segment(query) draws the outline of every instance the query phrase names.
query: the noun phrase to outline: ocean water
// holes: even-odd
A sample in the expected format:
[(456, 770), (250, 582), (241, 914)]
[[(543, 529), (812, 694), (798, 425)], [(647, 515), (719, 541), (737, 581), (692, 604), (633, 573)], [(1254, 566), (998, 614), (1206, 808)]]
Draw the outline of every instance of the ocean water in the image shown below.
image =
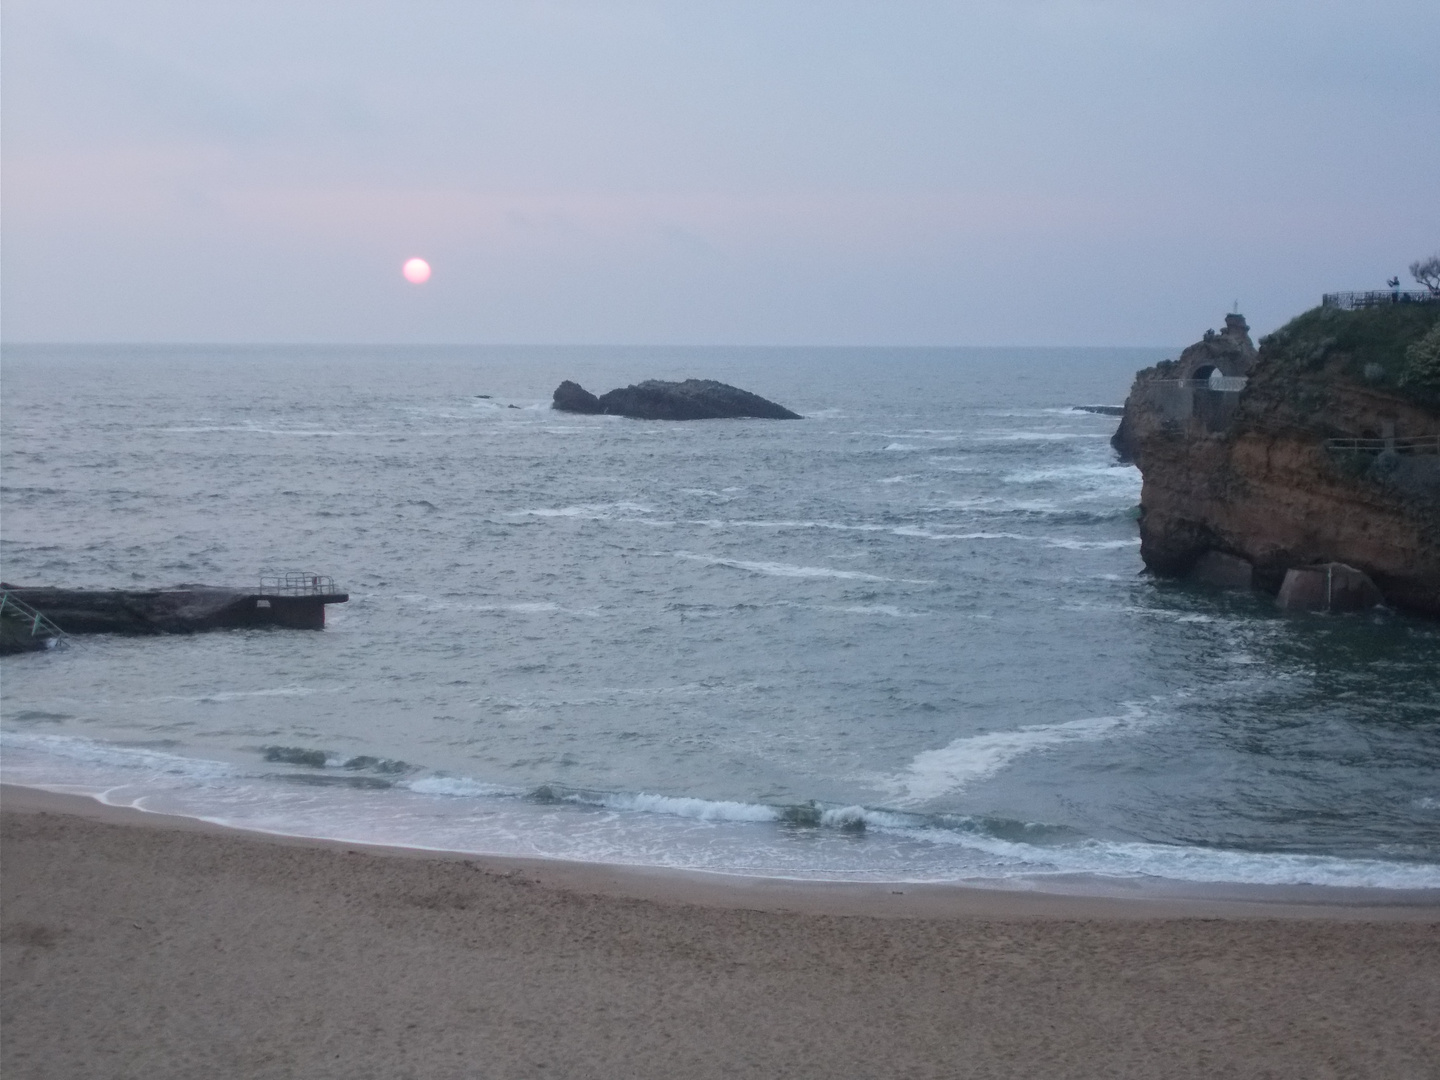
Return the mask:
[[(1156, 350), (32, 347), (7, 347), (3, 360), (3, 577), (13, 583), (105, 587), (251, 583), (267, 568), (328, 572), (351, 594), (323, 633), (261, 630), (156, 638), (85, 637), (68, 648), (0, 660), (0, 772), (4, 779), (273, 831), (425, 847), (799, 877), (909, 881), (1107, 880), (1440, 889), (1440, 626), (1384, 611), (1348, 616), (1281, 616), (1266, 599), (1156, 582), (1141, 573), (1135, 513), (1141, 480), (1107, 446), (1116, 421), (1071, 406), (1121, 401), (1134, 371), (1164, 355)], [(650, 423), (551, 412), (548, 394), (565, 377), (599, 392), (645, 377), (732, 381), (798, 410), (805, 420)]]

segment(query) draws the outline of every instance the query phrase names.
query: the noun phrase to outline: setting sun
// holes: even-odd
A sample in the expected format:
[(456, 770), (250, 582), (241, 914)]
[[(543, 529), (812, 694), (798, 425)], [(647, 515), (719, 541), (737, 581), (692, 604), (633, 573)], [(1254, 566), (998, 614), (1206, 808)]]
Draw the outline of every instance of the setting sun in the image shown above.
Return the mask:
[(428, 281), (431, 275), (431, 266), (423, 259), (416, 257), (408, 260), (403, 267), (403, 274), (406, 279), (413, 284), (422, 284)]

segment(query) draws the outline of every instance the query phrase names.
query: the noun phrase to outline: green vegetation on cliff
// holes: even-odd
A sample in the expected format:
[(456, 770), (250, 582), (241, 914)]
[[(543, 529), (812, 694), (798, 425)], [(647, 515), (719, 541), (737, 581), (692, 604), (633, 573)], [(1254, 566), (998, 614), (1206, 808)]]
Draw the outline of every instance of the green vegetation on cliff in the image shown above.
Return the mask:
[(1297, 373), (1325, 371), (1360, 383), (1373, 385), (1423, 403), (1440, 403), (1440, 303), (1387, 305), (1351, 311), (1317, 306), (1261, 340), (1261, 357), (1275, 368)]

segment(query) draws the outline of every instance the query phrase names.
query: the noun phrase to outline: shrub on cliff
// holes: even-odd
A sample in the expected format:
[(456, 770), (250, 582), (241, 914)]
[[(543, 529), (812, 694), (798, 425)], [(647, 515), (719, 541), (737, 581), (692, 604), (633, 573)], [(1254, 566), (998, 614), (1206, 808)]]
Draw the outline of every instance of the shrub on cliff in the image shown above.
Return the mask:
[(1410, 392), (1424, 394), (1433, 399), (1440, 399), (1440, 321), (1437, 321), (1421, 339), (1408, 346), (1405, 352), (1406, 365), (1400, 376), (1399, 385)]
[(1389, 388), (1410, 397), (1431, 400), (1440, 388), (1430, 384), (1424, 359), (1417, 361), (1412, 375), (1410, 349), (1428, 338), (1440, 322), (1440, 303), (1388, 305), (1351, 311), (1321, 307), (1309, 310), (1260, 341), (1261, 358), (1275, 369), (1297, 373), (1327, 371), (1341, 377)]

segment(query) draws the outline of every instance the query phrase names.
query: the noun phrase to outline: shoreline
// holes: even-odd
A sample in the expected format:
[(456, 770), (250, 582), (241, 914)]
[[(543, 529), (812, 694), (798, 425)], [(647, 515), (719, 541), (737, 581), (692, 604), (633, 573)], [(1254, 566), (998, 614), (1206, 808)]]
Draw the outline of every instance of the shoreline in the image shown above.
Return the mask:
[(8, 787), (0, 792), (0, 949), (6, 977), (0, 987), (0, 1073), (15, 1080), (86, 1076), (305, 1078), (423, 1077), (427, 1080), (553, 1077), (629, 1080), (814, 1078), (1155, 1078), (1371, 1076), (1408, 1080), (1432, 1076), (1440, 1039), (1432, 1014), (1440, 976), (1440, 911), (1433, 907), (1353, 907), (1064, 896), (946, 886), (892, 891), (868, 885), (781, 882), (519, 859), (484, 858), (281, 837), (105, 806), (85, 798)]
[(382, 858), (458, 862), (558, 889), (597, 895), (749, 910), (890, 918), (1085, 919), (1282, 919), (1440, 922), (1440, 891), (1197, 883), (1165, 880), (1141, 881), (1071, 875), (1036, 878), (953, 882), (851, 881), (779, 877), (668, 867), (602, 863), (377, 844), (249, 829), (194, 817), (109, 805), (95, 796), (6, 783), (0, 785), (0, 812), (63, 814), (116, 825), (242, 838), (291, 847), (363, 853)]

